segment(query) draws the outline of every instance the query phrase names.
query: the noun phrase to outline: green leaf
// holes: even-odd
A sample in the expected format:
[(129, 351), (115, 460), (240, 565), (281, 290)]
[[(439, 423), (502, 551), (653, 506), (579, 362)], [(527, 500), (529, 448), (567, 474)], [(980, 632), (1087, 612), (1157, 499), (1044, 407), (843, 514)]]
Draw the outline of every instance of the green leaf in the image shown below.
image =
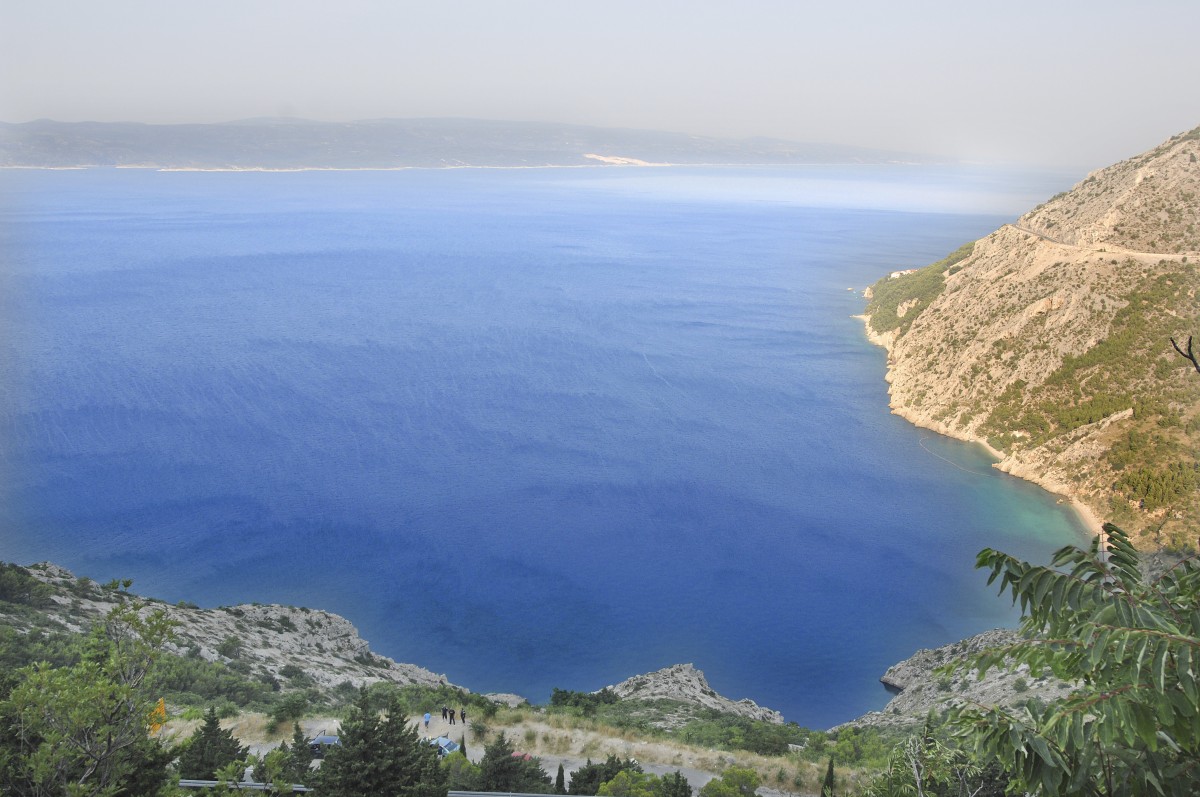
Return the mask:
[(1152, 672), (1152, 677), (1154, 680), (1154, 684), (1159, 691), (1165, 691), (1167, 687), (1168, 665), (1170, 658), (1170, 647), (1168, 643), (1164, 641), (1160, 641), (1157, 645)]

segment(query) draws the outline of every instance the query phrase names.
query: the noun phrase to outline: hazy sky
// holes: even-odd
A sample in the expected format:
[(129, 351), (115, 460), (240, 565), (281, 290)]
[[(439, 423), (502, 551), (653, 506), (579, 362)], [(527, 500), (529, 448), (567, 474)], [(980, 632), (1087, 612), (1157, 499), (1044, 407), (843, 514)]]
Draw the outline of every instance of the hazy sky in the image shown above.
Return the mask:
[(48, 118), (69, 121), (209, 122), (278, 115), (337, 121), (384, 117), (450, 116), (564, 122), (740, 137), (765, 136), (916, 151), (973, 159), (1009, 159), (1089, 170), (1132, 155), (1200, 123), (1200, 0), (981, 2), (970, 0), (686, 0), (503, 0), (261, 0), (0, 0), (0, 120), (14, 122)]

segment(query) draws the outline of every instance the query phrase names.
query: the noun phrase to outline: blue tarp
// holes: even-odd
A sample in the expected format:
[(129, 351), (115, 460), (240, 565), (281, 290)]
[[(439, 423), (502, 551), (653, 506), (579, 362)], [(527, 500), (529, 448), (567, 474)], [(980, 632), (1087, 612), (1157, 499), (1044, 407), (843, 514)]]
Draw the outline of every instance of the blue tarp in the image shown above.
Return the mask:
[(457, 751), (460, 749), (460, 745), (447, 737), (439, 737), (429, 740), (429, 743), (438, 746), (439, 750), (439, 756), (444, 756)]

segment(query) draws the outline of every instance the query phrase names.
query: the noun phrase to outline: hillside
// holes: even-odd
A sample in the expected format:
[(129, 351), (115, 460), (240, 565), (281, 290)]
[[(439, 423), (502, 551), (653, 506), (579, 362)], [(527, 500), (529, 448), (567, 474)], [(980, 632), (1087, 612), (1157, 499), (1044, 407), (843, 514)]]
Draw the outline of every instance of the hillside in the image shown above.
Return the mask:
[[(702, 672), (689, 663), (677, 665), (646, 674), (632, 677), (607, 688), (624, 700), (657, 701), (671, 701), (712, 710), (718, 712), (775, 724), (783, 724), (784, 718), (778, 711), (760, 706), (749, 698), (734, 702), (712, 690)], [(669, 716), (655, 724), (671, 727), (672, 723)]]
[[(168, 652), (156, 665), (152, 693), (166, 700), (165, 738), (178, 742), (189, 737), (201, 724), (204, 707), (216, 707), (226, 727), (257, 756), (290, 739), (293, 720), (307, 736), (336, 732), (360, 686), (379, 707), (387, 694), (397, 697), (412, 723), (419, 726), (425, 710), (434, 714), (426, 733), (467, 740), (472, 760), (479, 761), (485, 745), (504, 733), (524, 752), (539, 756), (548, 773), (561, 764), (568, 771), (608, 757), (636, 758), (647, 772), (663, 775), (680, 770), (697, 789), (730, 766), (748, 767), (760, 775), (764, 797), (818, 792), (830, 754), (838, 756), (839, 782), (860, 784), (884, 767), (892, 746), (950, 700), (1005, 704), (1061, 696), (1064, 686), (1052, 679), (994, 668), (982, 681), (972, 673), (941, 674), (937, 667), (1011, 638), (1014, 632), (995, 631), (933, 651), (922, 650), (888, 670), (881, 680), (900, 695), (885, 707), (825, 733), (785, 722), (780, 714), (746, 699), (733, 701), (713, 691), (702, 672), (688, 663), (633, 677), (594, 693), (555, 689), (551, 703), (535, 707), (516, 695), (476, 695), (427, 670), (374, 654), (348, 620), (324, 611), (290, 606), (247, 604), (205, 610), (184, 602), (173, 605), (129, 593), (129, 583), (98, 584), (47, 562), (25, 568), (0, 562), (0, 662), (10, 674), (37, 660), (68, 668), (80, 657), (80, 633), (100, 623), (111, 609), (130, 602), (165, 611), (178, 625)], [(470, 712), (470, 722), (453, 725), (438, 717), (437, 705), (461, 706)]]
[[(470, 690), (450, 683), (446, 676), (374, 653), (349, 620), (323, 610), (272, 604), (244, 604), (205, 609), (183, 602), (171, 606), (149, 599), (152, 605), (163, 609), (176, 624), (169, 652), (187, 660), (208, 663), (275, 693), (312, 690), (318, 693), (334, 693), (378, 683), (429, 688), (440, 693), (460, 692), (469, 695)], [(121, 602), (140, 598), (115, 585), (101, 585), (48, 562), (20, 569), (0, 562), (0, 623), (23, 636), (84, 633)], [(782, 725), (783, 716), (748, 699), (733, 701), (713, 691), (701, 671), (687, 663), (633, 677), (609, 689), (623, 702), (653, 704), (652, 715), (669, 714), (685, 723), (699, 714), (719, 714)], [(527, 702), (520, 695), (486, 695), (493, 703), (515, 707)], [(13, 602), (13, 584), (40, 583), (35, 600), (28, 585), (15, 591), (27, 597)], [(652, 724), (672, 726), (670, 721)]]
[[(32, 647), (53, 637), (85, 633), (116, 606), (135, 599), (164, 610), (177, 625), (167, 652), (198, 665), (172, 677), (164, 688), (184, 703), (206, 703), (225, 698), (189, 682), (226, 680), (219, 689), (244, 696), (240, 708), (267, 709), (291, 692), (308, 693), (313, 708), (336, 709), (341, 700), (319, 698), (374, 684), (417, 687), (444, 700), (471, 695), (470, 690), (450, 683), (446, 676), (374, 653), (349, 620), (323, 610), (272, 604), (246, 604), (205, 609), (183, 602), (173, 605), (134, 595), (116, 584), (102, 585), (48, 562), (24, 568), (0, 562), (0, 652), (0, 661), (11, 667), (21, 665), (14, 634), (33, 640)], [(551, 707), (583, 709), (586, 716), (607, 719), (621, 726), (674, 731), (721, 717), (734, 724), (762, 724), (786, 733), (784, 716), (749, 699), (731, 700), (712, 689), (703, 672), (691, 664), (680, 664), (633, 676), (593, 694), (558, 690)], [(888, 688), (901, 693), (882, 713), (868, 714), (851, 725), (910, 725), (923, 719), (930, 707), (947, 695), (934, 694), (940, 678), (933, 668), (1001, 641), (1014, 632), (994, 631), (933, 651), (921, 651), (890, 669), (880, 680)], [(1008, 686), (1013, 674), (995, 671), (980, 683), (969, 677), (955, 682), (955, 693), (978, 702), (1007, 702), (1017, 694)], [(513, 709), (530, 706), (523, 697), (506, 693), (473, 697)], [(53, 647), (43, 646), (37, 658), (54, 659)]]
[[(274, 691), (295, 686), (331, 690), (344, 683), (357, 688), (379, 682), (434, 687), (451, 686), (445, 676), (373, 653), (352, 624), (343, 617), (321, 610), (278, 605), (245, 604), (208, 609), (185, 603), (170, 605), (152, 602), (164, 609), (177, 625), (169, 652), (199, 662), (214, 663), (253, 682), (270, 685)], [(0, 593), (0, 622), (19, 633), (84, 633), (119, 603), (136, 597), (112, 585), (101, 585), (50, 563), (38, 563), (25, 571), (47, 587), (36, 602), (36, 612), (4, 602), (11, 599)]]
[(1032, 674), (1024, 664), (1013, 670), (1002, 668), (991, 669), (982, 680), (976, 670), (961, 666), (954, 673), (943, 673), (938, 670), (952, 664), (960, 665), (984, 650), (1011, 644), (1019, 638), (1018, 631), (997, 629), (934, 649), (922, 649), (888, 669), (880, 680), (895, 696), (881, 711), (870, 712), (848, 723), (842, 727), (912, 728), (923, 723), (931, 711), (938, 713), (953, 705), (965, 704), (1012, 706), (1032, 699), (1048, 703), (1062, 698), (1071, 691), (1069, 685), (1045, 673)]
[(731, 764), (759, 770), (769, 797), (819, 783), (818, 750), (807, 760), (782, 760), (790, 742), (809, 738), (811, 731), (782, 723), (781, 715), (747, 700), (732, 701), (711, 690), (702, 672), (687, 664), (636, 677), (609, 689), (600, 712), (596, 693), (566, 692), (572, 699), (563, 705), (532, 706), (517, 695), (476, 695), (419, 666), (399, 663), (374, 653), (347, 619), (321, 610), (279, 605), (246, 604), (205, 609), (183, 602), (173, 605), (131, 594), (128, 583), (99, 584), (48, 562), (22, 567), (0, 562), (0, 663), (10, 673), (37, 661), (64, 668), (79, 659), (81, 634), (102, 623), (109, 611), (130, 601), (165, 611), (177, 625), (167, 653), (156, 666), (153, 691), (166, 700), (165, 736), (176, 741), (187, 738), (200, 725), (203, 707), (216, 706), (226, 726), (258, 756), (290, 739), (293, 719), (308, 736), (336, 731), (358, 687), (366, 686), (373, 700), (388, 692), (399, 695), (414, 723), (438, 704), (464, 707), (470, 713), (470, 724), (450, 726), (435, 713), (428, 732), (469, 737), (472, 757), (477, 762), (485, 745), (504, 732), (525, 751), (541, 756), (551, 772), (560, 763), (573, 770), (590, 760), (636, 755), (648, 771), (664, 774), (681, 768), (697, 789)]
[(1190, 364), (1175, 353), (1169, 341), (1200, 334), (1200, 229), (1200, 131), (1198, 127), (1148, 152), (1099, 171), (1010, 224), (925, 268), (881, 280), (868, 290), (867, 324), (871, 339), (887, 348), (892, 411), (919, 425), (962, 439), (987, 442), (1001, 459), (996, 467), (1068, 497), (1094, 519), (1109, 519), (1132, 531), (1144, 546), (1194, 547), (1200, 527), (1200, 382)]
[(101, 166), (170, 169), (376, 169), (450, 167), (515, 167), (677, 164), (774, 164), (930, 162), (928, 157), (847, 146), (762, 139), (724, 139), (675, 133), (554, 124), (464, 119), (386, 119), (333, 123), (293, 119), (258, 119), (216, 124), (68, 123), (46, 120), (17, 124), (0, 123), (0, 167), (65, 168)]

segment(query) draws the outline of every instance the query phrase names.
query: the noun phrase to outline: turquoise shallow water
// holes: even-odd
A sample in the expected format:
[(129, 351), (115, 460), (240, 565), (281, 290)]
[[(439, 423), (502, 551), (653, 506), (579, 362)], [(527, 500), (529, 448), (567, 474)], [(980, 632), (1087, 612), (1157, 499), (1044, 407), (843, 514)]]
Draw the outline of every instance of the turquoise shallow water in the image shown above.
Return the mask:
[(772, 706), (800, 724), (824, 728), (887, 702), (877, 676), (910, 652), (1015, 620), (971, 565), (984, 545), (1039, 559), (1081, 534), (1074, 515), (1041, 490), (991, 470), (984, 452), (913, 427), (888, 413), (883, 352), (864, 341), (859, 290), (891, 269), (921, 265), (998, 226), (1057, 187), (993, 173), (906, 167), (784, 169), (721, 169), (283, 173), (30, 172), (3, 177), (3, 308), (0, 557), (20, 562), (51, 559), (98, 579), (130, 576), (144, 593), (207, 604), (273, 600), (331, 609), (352, 619), (379, 652), (431, 668), (470, 688), (547, 699), (552, 686), (587, 690), (672, 663), (694, 661), (720, 693)]

